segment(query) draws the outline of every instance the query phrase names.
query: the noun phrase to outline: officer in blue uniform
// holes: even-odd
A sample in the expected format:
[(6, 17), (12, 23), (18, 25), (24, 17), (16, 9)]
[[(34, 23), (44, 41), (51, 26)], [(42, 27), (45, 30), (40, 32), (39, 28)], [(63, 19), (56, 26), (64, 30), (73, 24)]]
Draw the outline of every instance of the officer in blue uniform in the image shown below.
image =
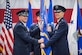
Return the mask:
[(54, 34), (52, 36), (47, 43), (44, 44), (43, 42), (40, 47), (42, 48), (50, 46), (52, 47), (52, 55), (70, 55), (69, 52), (68, 42), (67, 38), (68, 30), (68, 25), (66, 21), (63, 16), (64, 16), (64, 13), (66, 10), (63, 6), (59, 5), (55, 5), (53, 9), (54, 9), (55, 15), (55, 16), (57, 19), (57, 23), (54, 29), (54, 32), (51, 32)]
[(17, 12), (17, 13), (19, 20), (15, 26), (13, 31), (14, 35), (14, 44), (13, 51), (13, 55), (30, 55), (30, 46), (29, 45), (30, 43), (35, 44), (41, 43), (45, 40), (41, 39), (38, 40), (31, 37), (27, 27), (26, 26), (26, 22), (28, 18), (28, 12), (30, 11), (26, 10), (21, 10)]
[[(40, 11), (38, 11), (36, 12), (37, 20), (38, 22), (31, 25), (30, 28), (30, 32), (31, 36), (37, 39), (40, 39), (40, 31), (39, 24), (41, 20), (40, 17)], [(39, 43), (38, 45), (36, 44), (32, 44), (31, 47), (31, 51), (35, 52), (34, 53), (34, 55), (41, 55), (41, 51)]]

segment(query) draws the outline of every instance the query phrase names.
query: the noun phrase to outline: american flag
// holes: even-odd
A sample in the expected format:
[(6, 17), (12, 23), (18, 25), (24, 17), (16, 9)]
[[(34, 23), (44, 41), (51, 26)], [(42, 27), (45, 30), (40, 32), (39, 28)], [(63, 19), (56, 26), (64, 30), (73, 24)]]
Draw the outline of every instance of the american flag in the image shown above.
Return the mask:
[(2, 22), (2, 26), (0, 40), (0, 44), (2, 44), (3, 50), (2, 51), (2, 55), (13, 55), (12, 51), (13, 53), (13, 44), (14, 40), (13, 35), (12, 22), (12, 14), (11, 13), (9, 0), (6, 0), (6, 9), (4, 15), (4, 21)]

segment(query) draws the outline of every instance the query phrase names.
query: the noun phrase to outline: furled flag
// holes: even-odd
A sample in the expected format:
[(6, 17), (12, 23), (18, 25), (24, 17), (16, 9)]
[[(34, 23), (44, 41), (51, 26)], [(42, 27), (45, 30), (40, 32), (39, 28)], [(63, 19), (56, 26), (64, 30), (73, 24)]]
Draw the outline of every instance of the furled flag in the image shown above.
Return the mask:
[(82, 19), (80, 9), (79, 5), (79, 1), (78, 0), (77, 7), (77, 24), (78, 36), (78, 55), (82, 55)]
[(77, 31), (76, 33), (77, 27), (77, 0), (75, 0), (75, 2), (73, 10), (72, 15), (69, 26), (68, 37), (69, 49), (71, 55), (78, 55), (78, 51), (76, 50), (78, 50), (77, 45), (77, 38), (76, 40), (77, 35), (76, 37), (77, 33), (76, 35)]
[(79, 29), (77, 28), (81, 28), (82, 24), (80, 12), (79, 4), (77, 0), (75, 0), (74, 8), (73, 9), (72, 16), (70, 22), (68, 36), (68, 40), (70, 53), (72, 55), (78, 55), (78, 41), (77, 43), (78, 37), (78, 31)]
[(1, 41), (2, 40), (1, 35), (0, 33), (0, 55), (1, 53), (2, 55), (3, 48), (2, 44), (4, 43)]
[(26, 23), (26, 27), (27, 25), (29, 29), (31, 27), (29, 26), (33, 23), (32, 16), (32, 11), (31, 4), (31, 0), (29, 0), (28, 7), (28, 11), (30, 12), (26, 15), (28, 15), (27, 19), (28, 18)]
[[(49, 36), (47, 30), (46, 32), (47, 20), (47, 15), (46, 4), (46, 0), (41, 0), (41, 1), (40, 14), (40, 16), (43, 21), (43, 27), (42, 31), (43, 35), (42, 33), (41, 38), (44, 38), (44, 43), (45, 43), (49, 40)], [(51, 48), (52, 47), (49, 47), (41, 49), (41, 55), (52, 55)]]
[(50, 3), (48, 11), (48, 16), (47, 20), (48, 24), (52, 26), (52, 32), (54, 29), (54, 20), (53, 13), (52, 4), (52, 0), (48, 0), (50, 1)]
[(2, 51), (2, 55), (13, 55), (13, 45), (14, 39), (13, 35), (12, 22), (12, 14), (11, 13), (9, 0), (6, 0), (6, 9), (4, 15), (4, 21), (2, 22), (2, 26), (0, 40), (0, 44), (1, 42), (3, 47)]
[(50, 0), (50, 3), (48, 11), (48, 20), (47, 18), (48, 22), (49, 24), (50, 22), (50, 24), (54, 22), (53, 12), (52, 5), (52, 0)]
[[(82, 28), (81, 29), (79, 29), (80, 31), (79, 31), (79, 36), (78, 36), (78, 55), (82, 55)], [(81, 21), (82, 22), (82, 21)], [(81, 24), (82, 24), (82, 23)], [(82, 26), (82, 25), (81, 26)]]

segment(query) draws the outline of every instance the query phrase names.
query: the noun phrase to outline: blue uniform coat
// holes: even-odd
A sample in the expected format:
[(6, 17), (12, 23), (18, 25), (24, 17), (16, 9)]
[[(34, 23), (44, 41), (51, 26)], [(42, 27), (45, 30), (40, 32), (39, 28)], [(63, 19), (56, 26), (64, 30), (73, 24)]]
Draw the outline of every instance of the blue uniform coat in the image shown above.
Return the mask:
[(27, 29), (22, 22), (19, 21), (15, 26), (14, 29), (13, 34), (14, 32), (14, 45), (13, 49), (14, 47), (13, 51), (13, 55), (30, 55), (30, 50), (29, 52), (30, 48), (29, 43), (38, 44), (38, 40), (31, 37)]
[[(34, 23), (36, 24), (32, 24), (30, 28), (30, 32), (31, 36), (37, 39), (40, 39), (40, 30), (38, 26), (38, 23)], [(31, 47), (32, 48), (31, 51), (34, 51), (34, 55), (41, 55), (41, 53), (40, 44), (32, 44)]]
[(49, 41), (45, 44), (46, 47), (51, 46), (52, 48), (52, 54), (55, 55), (70, 55), (69, 52), (68, 42), (67, 39), (68, 29), (68, 25), (66, 21), (62, 18), (61, 18), (57, 24), (56, 23), (55, 29), (52, 36)]

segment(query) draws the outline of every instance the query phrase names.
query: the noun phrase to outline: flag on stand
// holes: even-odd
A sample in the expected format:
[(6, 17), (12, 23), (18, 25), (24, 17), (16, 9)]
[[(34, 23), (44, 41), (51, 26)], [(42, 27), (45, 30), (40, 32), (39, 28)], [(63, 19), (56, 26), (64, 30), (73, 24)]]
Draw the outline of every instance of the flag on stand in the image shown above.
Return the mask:
[(4, 21), (2, 23), (1, 34), (0, 38), (0, 42), (2, 45), (3, 46), (2, 55), (13, 55), (13, 45), (14, 39), (13, 35), (12, 22), (12, 14), (11, 13), (9, 0), (6, 0), (6, 9), (4, 15)]
[(47, 19), (49, 24), (52, 24), (54, 22), (53, 13), (52, 4), (52, 0), (50, 0), (50, 3), (48, 11), (48, 19)]
[(77, 45), (77, 37), (76, 39), (77, 35), (77, 0), (75, 0), (74, 8), (73, 9), (71, 18), (69, 26), (68, 36), (68, 40), (69, 46), (70, 55), (78, 55), (78, 51), (76, 50), (78, 50)]
[(78, 55), (82, 55), (82, 20), (81, 13), (79, 5), (79, 1), (78, 0), (77, 7), (77, 24), (78, 36)]
[(42, 20), (43, 20), (45, 25), (47, 24), (47, 15), (46, 4), (46, 0), (41, 0), (40, 12), (40, 16)]
[(29, 29), (31, 27), (29, 26), (33, 23), (32, 14), (31, 2), (31, 0), (29, 0), (28, 7), (28, 11), (29, 11), (28, 15), (27, 19), (28, 18), (26, 23), (26, 27), (27, 25)]
[[(45, 43), (49, 40), (49, 36), (47, 30), (46, 31), (47, 21), (47, 15), (46, 4), (46, 0), (41, 0), (41, 1), (40, 14), (40, 16), (43, 21), (43, 27), (42, 31), (43, 35), (41, 35), (41, 38), (44, 38), (44, 43)], [(52, 55), (51, 48), (52, 47), (49, 47), (41, 49), (41, 55)]]
[(48, 11), (48, 16), (47, 20), (48, 24), (52, 26), (52, 32), (54, 29), (54, 20), (53, 13), (52, 4), (52, 0), (48, 0), (50, 1), (50, 3)]
[[(78, 55), (82, 55), (82, 24), (81, 22), (81, 26), (79, 30), (78, 42)], [(81, 21), (82, 23), (82, 20)]]
[[(69, 40), (68, 39), (69, 43), (69, 47), (71, 55), (81, 55), (82, 53), (82, 44), (81, 43), (82, 39), (82, 35), (80, 31), (81, 31), (82, 27), (82, 22), (80, 10), (79, 6), (79, 2), (76, 0), (75, 1), (75, 3), (72, 16), (71, 23), (69, 27), (69, 32), (68, 36)], [(74, 36), (70, 36), (70, 34), (72, 35)], [(71, 30), (72, 30), (72, 31), (71, 32)], [(71, 39), (73, 40), (70, 40)], [(77, 43), (77, 41), (78, 41), (78, 42)]]
[(0, 35), (0, 52), (2, 55), (3, 48), (2, 44), (3, 44), (1, 36), (1, 33)]

